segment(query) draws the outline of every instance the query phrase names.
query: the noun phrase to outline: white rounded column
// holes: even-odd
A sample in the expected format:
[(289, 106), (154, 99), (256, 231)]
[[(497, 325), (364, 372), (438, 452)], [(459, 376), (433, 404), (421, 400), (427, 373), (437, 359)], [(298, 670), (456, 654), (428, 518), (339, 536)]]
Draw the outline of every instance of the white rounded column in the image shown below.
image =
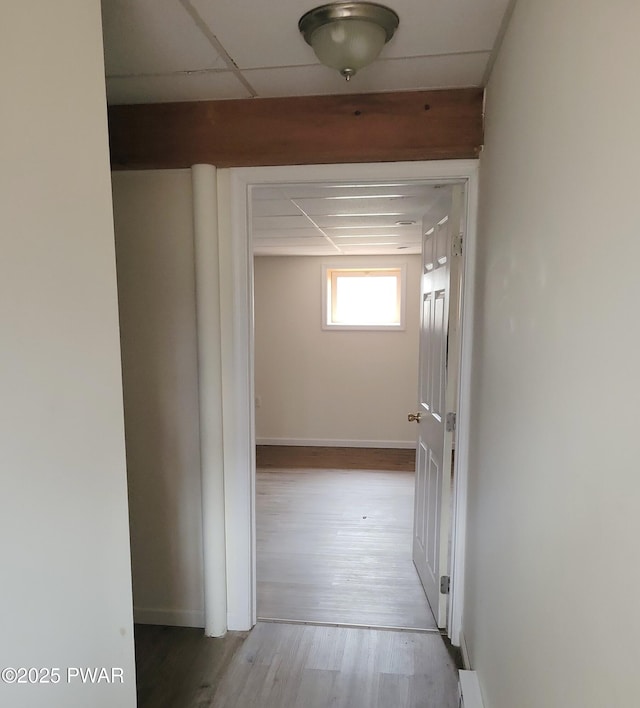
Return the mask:
[(204, 569), (205, 630), (207, 636), (219, 637), (227, 632), (227, 602), (224, 480), (222, 422), (222, 385), (221, 374), (218, 222), (216, 167), (205, 164), (192, 165), (193, 207), (198, 349), (200, 432)]

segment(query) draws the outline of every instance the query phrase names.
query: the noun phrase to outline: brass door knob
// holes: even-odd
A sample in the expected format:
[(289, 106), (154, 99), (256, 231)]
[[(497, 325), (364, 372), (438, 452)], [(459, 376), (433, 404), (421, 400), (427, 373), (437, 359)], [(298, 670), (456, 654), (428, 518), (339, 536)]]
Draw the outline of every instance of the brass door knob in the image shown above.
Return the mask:
[(414, 422), (419, 423), (421, 418), (421, 412), (419, 412), (415, 414), (408, 414), (408, 422)]

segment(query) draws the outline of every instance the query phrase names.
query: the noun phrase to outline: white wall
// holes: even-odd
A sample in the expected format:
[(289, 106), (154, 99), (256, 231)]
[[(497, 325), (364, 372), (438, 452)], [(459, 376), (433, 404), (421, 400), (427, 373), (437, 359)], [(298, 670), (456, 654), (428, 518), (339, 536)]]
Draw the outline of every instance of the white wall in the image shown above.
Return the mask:
[[(98, 0), (35, 1), (3, 4), (0, 10), (2, 108), (0, 112), (0, 325), (0, 506), (1, 608), (0, 667), (60, 668), (59, 685), (12, 685), (0, 681), (0, 705), (13, 707), (106, 708), (135, 706), (135, 687), (125, 458), (115, 265), (111, 208), (100, 7)], [(92, 685), (66, 681), (67, 667), (122, 667), (125, 683)]]
[[(407, 415), (416, 405), (417, 389), (420, 256), (370, 256), (363, 259), (352, 257), (255, 257), (255, 392), (262, 405), (256, 409), (256, 436), (258, 441), (286, 441), (290, 444), (330, 444), (415, 445), (416, 428), (407, 423)], [(407, 263), (407, 326), (405, 331), (329, 331), (321, 329), (322, 266), (374, 266), (397, 265)]]
[(203, 589), (201, 487), (200, 468), (192, 187), (190, 169), (112, 173), (118, 274), (131, 530), (132, 562), (135, 615), (137, 621), (203, 627)]
[(640, 152), (640, 95), (638, 88), (640, 5), (636, 0), (519, 0), (489, 85), (487, 104), (486, 147), (481, 158), (481, 202), (469, 506), (470, 518), (464, 631), (474, 669), (479, 671), (486, 708), (612, 708), (633, 705), (639, 694), (640, 566), (637, 559), (640, 534), (637, 411), (640, 396), (638, 304), (640, 300), (640, 228), (637, 163)]

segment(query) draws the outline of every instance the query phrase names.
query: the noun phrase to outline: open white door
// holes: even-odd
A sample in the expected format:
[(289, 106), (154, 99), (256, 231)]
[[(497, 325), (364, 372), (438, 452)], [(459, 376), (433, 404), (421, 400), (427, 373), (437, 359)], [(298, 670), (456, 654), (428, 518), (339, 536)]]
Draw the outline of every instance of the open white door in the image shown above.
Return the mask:
[(461, 261), (460, 235), (461, 189), (455, 187), (448, 214), (433, 227), (433, 220), (423, 219), (418, 412), (409, 416), (409, 420), (418, 422), (419, 429), (417, 450), (413, 546), (413, 559), (438, 626), (446, 627), (449, 568), (449, 539), (451, 524), (451, 481), (457, 393), (459, 304)]

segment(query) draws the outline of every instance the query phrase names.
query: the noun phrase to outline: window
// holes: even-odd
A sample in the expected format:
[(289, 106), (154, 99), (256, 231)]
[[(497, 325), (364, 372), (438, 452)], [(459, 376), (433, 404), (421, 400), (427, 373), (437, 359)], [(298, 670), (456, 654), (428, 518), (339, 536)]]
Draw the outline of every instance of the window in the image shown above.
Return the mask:
[(323, 329), (334, 329), (404, 330), (404, 312), (405, 266), (390, 268), (333, 268), (325, 266), (323, 270)]

